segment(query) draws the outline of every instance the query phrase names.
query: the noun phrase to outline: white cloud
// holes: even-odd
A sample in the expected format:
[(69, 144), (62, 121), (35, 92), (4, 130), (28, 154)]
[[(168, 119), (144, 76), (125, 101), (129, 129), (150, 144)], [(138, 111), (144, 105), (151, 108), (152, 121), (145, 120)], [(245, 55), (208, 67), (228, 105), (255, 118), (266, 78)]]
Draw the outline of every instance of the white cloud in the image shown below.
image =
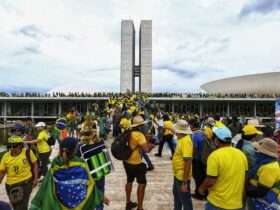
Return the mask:
[[(80, 0), (47, 0), (14, 1), (2, 0), (0, 4), (0, 23), (1, 27), (0, 42), (0, 61), (1, 85), (10, 85), (16, 83), (23, 85), (45, 87), (50, 89), (73, 88), (119, 91), (120, 45), (120, 28), (122, 19), (130, 19), (134, 20), (137, 33), (141, 19), (153, 19), (153, 63), (154, 67), (153, 78), (154, 91), (173, 91), (184, 92), (197, 91), (202, 83), (215, 79), (249, 73), (275, 71), (279, 67), (278, 60), (279, 39), (277, 35), (280, 33), (280, 16), (278, 12), (254, 15), (240, 19), (240, 12), (248, 4), (248, 0), (225, 1), (221, 0), (194, 0), (190, 1), (180, 0), (112, 0), (104, 1)], [(181, 71), (195, 72), (194, 77), (184, 78)], [(32, 29), (26, 33), (20, 33), (22, 29), (28, 29), (28, 27)], [(171, 68), (176, 68), (180, 71), (175, 71)]]

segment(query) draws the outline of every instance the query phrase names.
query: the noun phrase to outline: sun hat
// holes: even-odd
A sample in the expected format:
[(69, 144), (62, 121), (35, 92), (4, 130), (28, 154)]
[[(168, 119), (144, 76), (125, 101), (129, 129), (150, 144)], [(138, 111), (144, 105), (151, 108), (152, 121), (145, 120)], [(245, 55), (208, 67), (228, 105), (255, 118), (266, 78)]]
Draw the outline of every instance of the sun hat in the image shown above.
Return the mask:
[(244, 126), (242, 130), (244, 134), (244, 135), (248, 136), (253, 135), (262, 135), (263, 133), (256, 128), (256, 127), (251, 124), (248, 124)]
[(177, 121), (174, 127), (175, 129), (175, 133), (178, 134), (192, 134), (192, 132), (190, 126), (186, 120), (183, 120), (181, 119)]
[(12, 136), (8, 138), (8, 143), (14, 144), (15, 143), (22, 143), (23, 142), (23, 138), (19, 136)]
[(262, 140), (258, 142), (254, 142), (253, 145), (256, 149), (259, 152), (266, 155), (273, 157), (278, 158), (277, 147), (278, 149), (278, 144), (273, 140), (269, 138), (266, 138), (262, 139)]
[(46, 123), (44, 122), (39, 122), (34, 126), (37, 127), (46, 127)]
[(252, 125), (257, 128), (261, 128), (266, 126), (261, 124), (260, 124), (258, 119), (254, 118), (255, 119), (249, 119), (247, 123), (247, 124)]
[(209, 116), (206, 122), (208, 122), (206, 123), (212, 126), (215, 126), (215, 122), (214, 118), (210, 117)]
[(225, 127), (215, 127), (213, 128), (213, 132), (218, 139), (224, 142), (231, 142), (232, 135), (230, 129), (224, 126)]
[(133, 127), (137, 127), (143, 125), (147, 123), (147, 121), (144, 121), (143, 117), (139, 115), (136, 115), (132, 120), (132, 125), (129, 127), (135, 128)]

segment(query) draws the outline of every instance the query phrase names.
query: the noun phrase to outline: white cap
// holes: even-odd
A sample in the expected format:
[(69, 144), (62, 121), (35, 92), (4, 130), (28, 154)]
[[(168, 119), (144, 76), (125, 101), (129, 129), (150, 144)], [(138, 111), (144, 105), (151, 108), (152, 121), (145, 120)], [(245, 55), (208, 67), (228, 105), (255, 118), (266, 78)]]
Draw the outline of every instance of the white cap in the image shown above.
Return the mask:
[(46, 126), (45, 122), (39, 122), (34, 126), (37, 127), (46, 127)]

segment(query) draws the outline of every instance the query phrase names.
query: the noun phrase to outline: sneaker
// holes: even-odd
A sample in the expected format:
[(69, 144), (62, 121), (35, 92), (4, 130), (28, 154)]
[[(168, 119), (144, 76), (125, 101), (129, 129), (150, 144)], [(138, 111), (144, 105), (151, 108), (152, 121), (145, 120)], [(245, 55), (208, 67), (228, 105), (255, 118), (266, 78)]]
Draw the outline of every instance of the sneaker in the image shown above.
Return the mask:
[(158, 153), (156, 153), (155, 156), (160, 157), (162, 157), (162, 155)]
[(148, 167), (147, 170), (147, 171), (151, 171), (154, 170), (154, 166), (150, 166), (152, 167)]
[(135, 202), (131, 202), (130, 200), (130, 202), (126, 204), (126, 210), (130, 210), (137, 207), (137, 203)]

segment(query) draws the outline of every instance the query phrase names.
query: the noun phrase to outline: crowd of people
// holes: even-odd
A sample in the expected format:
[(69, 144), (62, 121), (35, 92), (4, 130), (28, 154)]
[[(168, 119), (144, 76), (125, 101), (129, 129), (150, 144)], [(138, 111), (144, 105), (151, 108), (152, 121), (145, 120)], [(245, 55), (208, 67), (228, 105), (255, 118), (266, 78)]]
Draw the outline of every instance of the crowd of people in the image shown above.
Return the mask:
[[(8, 141), (9, 150), (2, 157), (0, 165), (0, 183), (6, 175), (6, 191), (13, 209), (18, 210), (27, 210), (32, 189), (39, 184), (39, 189), (32, 200), (29, 209), (69, 209), (100, 210), (104, 209), (104, 204), (109, 204), (111, 198), (107, 198), (105, 189), (106, 183), (106, 177), (112, 170), (112, 161), (107, 146), (111, 145), (112, 155), (123, 162), (123, 167), (127, 178), (125, 187), (126, 203), (124, 203), (126, 210), (134, 209), (143, 210), (146, 186), (149, 181), (146, 176), (147, 171), (152, 173), (155, 167), (148, 155), (154, 150), (158, 150), (153, 154), (160, 159), (164, 154), (163, 149), (166, 142), (168, 146), (173, 173), (173, 188), (174, 210), (193, 210), (193, 199), (206, 201), (205, 210), (240, 209), (259, 210), (263, 209), (280, 210), (280, 182), (279, 151), (280, 132), (270, 124), (263, 124), (257, 119), (244, 120), (234, 116), (227, 118), (217, 115), (200, 117), (194, 114), (179, 114), (166, 112), (156, 105), (149, 102), (147, 95), (111, 95), (105, 107), (101, 108), (95, 105), (81, 116), (73, 108), (52, 125), (48, 125), (44, 122), (37, 122), (34, 127), (31, 120), (17, 122), (11, 132)], [(133, 183), (136, 179), (137, 185), (137, 202), (132, 200)], [(50, 153), (59, 147), (58, 154), (50, 162)], [(191, 192), (191, 182), (196, 188)], [(109, 136), (110, 132), (113, 138), (112, 145)]]
[[(146, 97), (150, 97), (181, 98), (279, 98), (280, 96), (279, 94), (274, 93), (268, 94), (238, 93), (230, 93), (226, 94), (218, 93), (207, 93), (203, 92), (193, 93), (172, 93), (166, 92), (167, 93), (158, 92), (160, 93), (153, 92), (155, 93), (143, 93), (141, 94), (145, 94)], [(14, 92), (10, 93), (6, 92), (0, 92), (0, 97), (51, 97), (55, 98), (64, 97), (116, 97), (114, 98), (124, 97), (128, 95), (127, 93), (105, 92), (96, 92), (92, 93), (84, 92), (71, 92), (67, 93), (61, 92), (54, 92), (48, 93), (32, 92), (20, 93)]]

